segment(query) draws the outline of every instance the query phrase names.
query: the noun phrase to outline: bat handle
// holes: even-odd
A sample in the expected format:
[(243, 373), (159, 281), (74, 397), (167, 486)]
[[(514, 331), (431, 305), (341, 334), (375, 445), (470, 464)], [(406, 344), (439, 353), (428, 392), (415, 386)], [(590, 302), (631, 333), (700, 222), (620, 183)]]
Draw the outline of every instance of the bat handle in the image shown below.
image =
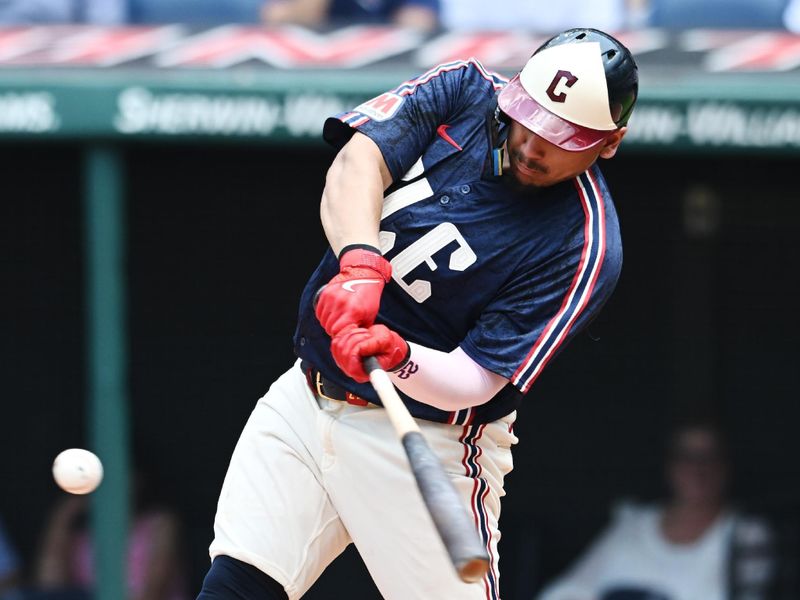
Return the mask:
[(361, 360), (373, 386), (380, 399), (395, 430), (400, 437), (410, 432), (420, 432), (419, 426), (407, 410), (395, 391), (393, 383), (386, 372), (375, 357), (367, 357)]
[(374, 356), (370, 356), (363, 359), (363, 365), (365, 372), (369, 375), (374, 371), (383, 370), (378, 360)]

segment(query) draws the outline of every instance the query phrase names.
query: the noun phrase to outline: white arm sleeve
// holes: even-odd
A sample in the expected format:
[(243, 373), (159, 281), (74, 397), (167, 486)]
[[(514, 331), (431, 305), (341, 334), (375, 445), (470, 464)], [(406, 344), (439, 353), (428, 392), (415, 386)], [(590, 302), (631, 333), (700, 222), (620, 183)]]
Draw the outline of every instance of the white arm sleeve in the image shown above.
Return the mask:
[(413, 343), (408, 343), (411, 349), (410, 360), (403, 369), (389, 375), (398, 389), (417, 400), (445, 411), (454, 411), (486, 403), (508, 383), (507, 379), (480, 366), (459, 347), (449, 353), (439, 351)]

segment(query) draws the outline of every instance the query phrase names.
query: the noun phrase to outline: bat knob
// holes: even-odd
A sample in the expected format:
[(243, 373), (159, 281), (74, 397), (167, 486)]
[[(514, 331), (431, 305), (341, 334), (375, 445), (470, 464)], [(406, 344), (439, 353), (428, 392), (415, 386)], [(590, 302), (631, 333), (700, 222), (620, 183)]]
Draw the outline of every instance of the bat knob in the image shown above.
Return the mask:
[(462, 581), (469, 583), (473, 583), (482, 580), (488, 571), (489, 569), (489, 560), (485, 557), (476, 557), (466, 561), (457, 567), (458, 574)]

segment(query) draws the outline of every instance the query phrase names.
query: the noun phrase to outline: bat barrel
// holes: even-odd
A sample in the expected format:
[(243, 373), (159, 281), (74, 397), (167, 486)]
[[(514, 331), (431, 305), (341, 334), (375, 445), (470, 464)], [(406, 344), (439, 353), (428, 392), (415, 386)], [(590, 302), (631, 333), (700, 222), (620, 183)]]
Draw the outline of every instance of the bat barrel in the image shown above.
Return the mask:
[(465, 507), (452, 482), (431, 450), (422, 434), (418, 432), (408, 432), (401, 439), (422, 496), (453, 564), (462, 580), (468, 582), (479, 581), (489, 569), (489, 556), (486, 548), (477, 534), (474, 522), (467, 513)]
[(364, 359), (364, 366), (394, 428), (404, 447), (412, 471), (424, 502), (455, 569), (462, 580), (469, 583), (478, 581), (484, 577), (490, 566), (487, 549), (477, 532), (474, 520), (467, 512), (463, 501), (441, 463), (428, 445), (417, 424), (404, 405), (387, 374), (373, 356)]

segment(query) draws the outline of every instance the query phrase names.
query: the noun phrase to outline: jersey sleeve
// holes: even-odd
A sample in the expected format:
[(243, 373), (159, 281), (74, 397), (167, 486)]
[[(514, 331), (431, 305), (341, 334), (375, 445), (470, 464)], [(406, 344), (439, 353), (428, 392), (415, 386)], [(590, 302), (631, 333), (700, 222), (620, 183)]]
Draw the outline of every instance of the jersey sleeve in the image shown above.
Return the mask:
[(531, 266), (512, 277), (483, 311), (476, 324), (469, 332), (461, 346), (468, 355), (484, 367), (505, 377), (521, 392), (526, 393), (545, 367), (597, 314), (613, 292), (620, 275), (622, 256), (618, 225), (614, 211), (606, 211), (602, 195), (597, 184), (590, 190), (593, 179), (586, 173), (578, 178), (587, 185), (580, 195), (584, 216), (583, 221), (575, 224), (573, 234), (566, 237), (564, 245), (545, 260), (531, 261)]
[(505, 79), (485, 70), (478, 61), (471, 59), (441, 65), (344, 113), (339, 114), (326, 120), (323, 130), (323, 138), (335, 147), (342, 148), (356, 130), (370, 137), (380, 148), (394, 181), (400, 179), (421, 156), (434, 138), (437, 127), (474, 103), (475, 95), (494, 95), (502, 86)]

